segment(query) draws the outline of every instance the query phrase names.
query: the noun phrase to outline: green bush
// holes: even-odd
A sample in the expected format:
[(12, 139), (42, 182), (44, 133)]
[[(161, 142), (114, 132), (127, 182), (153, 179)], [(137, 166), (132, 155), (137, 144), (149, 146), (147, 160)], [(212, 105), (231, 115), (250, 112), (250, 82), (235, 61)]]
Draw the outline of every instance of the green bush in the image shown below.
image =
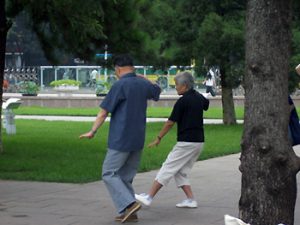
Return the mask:
[(112, 85), (110, 82), (101, 81), (97, 81), (96, 86), (96, 87), (95, 91), (97, 95), (100, 94), (106, 94), (110, 89)]
[(54, 87), (63, 86), (80, 86), (81, 84), (81, 82), (79, 81), (67, 79), (63, 79), (65, 80), (60, 80), (52, 81), (50, 84), (50, 86)]
[(18, 83), (19, 92), (23, 94), (28, 94), (33, 95), (37, 94), (38, 90), (39, 92), (39, 87), (35, 82), (31, 81), (22, 81)]

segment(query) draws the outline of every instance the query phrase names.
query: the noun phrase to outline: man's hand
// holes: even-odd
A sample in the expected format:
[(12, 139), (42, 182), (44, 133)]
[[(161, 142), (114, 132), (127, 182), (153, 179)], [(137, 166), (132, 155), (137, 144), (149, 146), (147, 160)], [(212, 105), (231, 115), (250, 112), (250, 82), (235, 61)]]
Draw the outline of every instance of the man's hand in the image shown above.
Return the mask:
[(94, 133), (91, 131), (88, 132), (83, 134), (78, 137), (81, 139), (86, 138), (90, 139), (94, 137)]

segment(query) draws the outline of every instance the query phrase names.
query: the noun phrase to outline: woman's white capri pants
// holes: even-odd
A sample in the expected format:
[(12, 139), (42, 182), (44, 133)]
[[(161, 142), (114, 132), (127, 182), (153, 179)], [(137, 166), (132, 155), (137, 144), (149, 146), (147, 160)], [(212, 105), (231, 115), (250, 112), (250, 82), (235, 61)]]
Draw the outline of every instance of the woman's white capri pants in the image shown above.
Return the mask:
[(155, 180), (164, 186), (166, 186), (172, 177), (175, 177), (176, 186), (181, 187), (185, 185), (190, 185), (188, 178), (188, 174), (191, 170), (194, 164), (197, 160), (202, 150), (204, 143), (202, 142), (177, 142), (177, 143), (169, 154), (166, 160), (163, 164), (156, 177)]

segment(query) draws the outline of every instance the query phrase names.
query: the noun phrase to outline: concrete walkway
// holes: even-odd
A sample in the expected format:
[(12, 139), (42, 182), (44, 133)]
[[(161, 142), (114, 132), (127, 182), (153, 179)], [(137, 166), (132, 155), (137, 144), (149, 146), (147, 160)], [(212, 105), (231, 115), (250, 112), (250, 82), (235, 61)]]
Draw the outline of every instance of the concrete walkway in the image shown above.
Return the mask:
[[(57, 121), (79, 121), (92, 122), (94, 121), (96, 117), (90, 116), (57, 116), (29, 115), (16, 115), (15, 118), (18, 119), (34, 119), (38, 120)], [(204, 124), (222, 124), (224, 120), (220, 119), (204, 119)], [(167, 118), (147, 118), (147, 122), (163, 122), (167, 120)], [(243, 123), (243, 120), (237, 120), (237, 123)], [(111, 118), (107, 118), (106, 121), (109, 121), (110, 119)]]
[[(111, 200), (102, 181), (85, 184), (72, 184), (52, 183), (5, 181), (0, 181), (0, 225), (109, 225), (120, 224), (114, 221), (115, 211)], [(150, 208), (144, 207), (139, 211), (139, 224), (144, 225), (224, 225), (223, 217), (225, 213), (234, 216), (238, 216), (238, 203), (240, 195), (240, 185), (241, 175), (238, 169), (239, 163), (239, 154), (236, 154), (228, 156), (197, 162), (192, 171), (191, 178), (193, 189), (198, 201), (199, 205), (198, 209), (178, 209), (174, 205), (185, 197), (182, 191), (176, 188), (173, 181), (168, 186), (163, 188), (158, 194)], [(134, 186), (137, 193), (147, 192), (154, 178), (157, 171), (138, 174), (134, 182)], [(295, 212), (295, 224), (300, 224), (300, 208), (298, 199)], [(295, 151), (300, 154), (300, 147), (296, 146)]]

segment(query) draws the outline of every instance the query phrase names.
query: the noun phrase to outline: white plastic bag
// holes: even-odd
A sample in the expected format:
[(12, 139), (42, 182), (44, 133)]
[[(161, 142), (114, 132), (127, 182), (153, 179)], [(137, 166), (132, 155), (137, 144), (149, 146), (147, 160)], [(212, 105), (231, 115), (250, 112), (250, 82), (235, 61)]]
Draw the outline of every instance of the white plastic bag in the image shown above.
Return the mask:
[(224, 215), (224, 217), (225, 225), (251, 225), (249, 224), (248, 224), (237, 218), (233, 217), (229, 215)]
[[(237, 218), (233, 217), (229, 215), (224, 215), (224, 217), (225, 225), (251, 225), (249, 224), (248, 224)], [(286, 225), (281, 223), (279, 224), (277, 225)]]

